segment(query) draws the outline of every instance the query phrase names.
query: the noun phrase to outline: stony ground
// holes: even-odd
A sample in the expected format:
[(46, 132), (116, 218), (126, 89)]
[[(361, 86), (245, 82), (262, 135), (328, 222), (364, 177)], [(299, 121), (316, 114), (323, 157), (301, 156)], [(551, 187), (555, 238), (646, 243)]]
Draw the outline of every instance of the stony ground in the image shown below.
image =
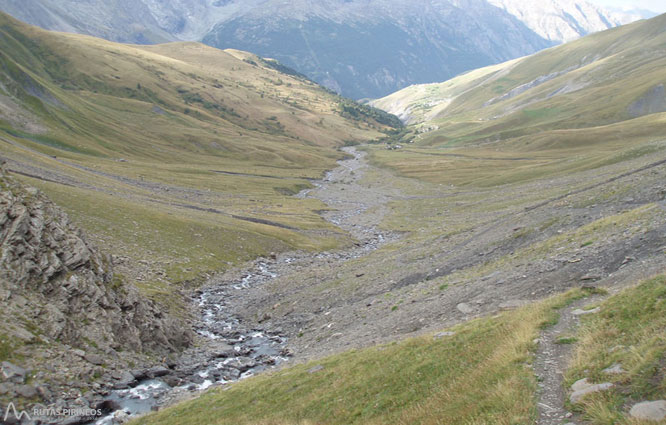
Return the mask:
[[(347, 250), (310, 255), (302, 253), (282, 254), (273, 261), (277, 278), (237, 295), (237, 313), (247, 321), (263, 319), (263, 325), (279, 326), (291, 339), (289, 344), (301, 359), (394, 339), (442, 328), (476, 316), (518, 306), (576, 286), (623, 286), (663, 270), (666, 239), (665, 166), (661, 164), (635, 162), (626, 168), (607, 169), (600, 180), (588, 179), (582, 188), (543, 199), (533, 194), (550, 193), (553, 187), (580, 187), (581, 176), (552, 180), (549, 187), (534, 183), (510, 188), (508, 193), (483, 193), (471, 202), (469, 193), (424, 193), (423, 189), (412, 186), (409, 194), (397, 189), (404, 183), (388, 172), (369, 166), (362, 153), (355, 153), (355, 159), (346, 161), (306, 196), (315, 196), (336, 210), (323, 212), (325, 217), (354, 235), (358, 244)], [(400, 233), (381, 225), (387, 217), (412, 204), (418, 215), (418, 201), (433, 199), (440, 205), (459, 204), (459, 211), (441, 219), (444, 225), (463, 222), (466, 226), (451, 233), (446, 229), (427, 227), (420, 232)], [(509, 199), (509, 205), (500, 210), (482, 209), (477, 205), (497, 203), (501, 197)], [(235, 272), (219, 278), (232, 281), (244, 272)], [(629, 196), (619, 186), (632, 188)]]

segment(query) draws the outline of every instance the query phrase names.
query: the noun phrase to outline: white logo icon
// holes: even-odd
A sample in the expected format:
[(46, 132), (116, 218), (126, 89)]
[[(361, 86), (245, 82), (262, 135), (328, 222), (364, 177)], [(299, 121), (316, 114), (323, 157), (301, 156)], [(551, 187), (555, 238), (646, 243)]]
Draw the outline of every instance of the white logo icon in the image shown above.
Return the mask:
[(10, 402), (5, 410), (5, 413), (3, 421), (7, 421), (9, 417), (10, 411), (13, 412), (14, 417), (18, 420), (21, 420), (25, 416), (28, 420), (32, 419), (26, 411), (22, 411), (18, 412), (13, 402)]

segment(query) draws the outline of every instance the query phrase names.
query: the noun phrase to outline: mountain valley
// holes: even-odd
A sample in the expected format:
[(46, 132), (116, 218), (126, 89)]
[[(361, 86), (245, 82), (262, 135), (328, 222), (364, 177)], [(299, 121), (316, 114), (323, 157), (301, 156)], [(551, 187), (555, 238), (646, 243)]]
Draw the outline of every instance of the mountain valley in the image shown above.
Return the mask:
[[(666, 14), (597, 33), (517, 59), (521, 52), (470, 65), (471, 70), (439, 83), (413, 85), (364, 105), (340, 96), (302, 75), (315, 76), (302, 64), (295, 71), (279, 54), (215, 48), (192, 41), (130, 46), (83, 35), (47, 32), (0, 14), (0, 133), (2, 229), (0, 292), (4, 303), (0, 328), (1, 404), (75, 406), (104, 410), (100, 424), (458, 424), (652, 424), (666, 395), (666, 261), (666, 55)], [(270, 52), (282, 29), (261, 23), (265, 12), (276, 26), (304, 18), (277, 6), (234, 18), (214, 31), (261, 41)], [(365, 30), (353, 21), (354, 1), (343, 19), (331, 19), (326, 3), (301, 8), (327, 23), (305, 19), (293, 32), (327, 30), (359, 39)], [(449, 10), (450, 2), (427, 2), (471, 22), (475, 2)], [(414, 40), (423, 38), (420, 28), (447, 28), (433, 16), (414, 32)], [(376, 19), (401, 18), (409, 13), (387, 7)], [(517, 29), (528, 28), (507, 11), (499, 15)], [(409, 45), (409, 35), (386, 32)], [(403, 29), (417, 26), (406, 17)]]

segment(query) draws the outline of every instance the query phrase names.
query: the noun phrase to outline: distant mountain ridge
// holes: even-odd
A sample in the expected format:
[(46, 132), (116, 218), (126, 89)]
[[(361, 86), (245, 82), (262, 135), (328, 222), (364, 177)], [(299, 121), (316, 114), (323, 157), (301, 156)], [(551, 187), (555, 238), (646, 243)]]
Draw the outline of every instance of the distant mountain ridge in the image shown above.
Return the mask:
[(219, 47), (230, 46), (254, 52), (262, 56), (270, 56), (297, 69), (330, 88), (353, 98), (373, 98), (419, 81), (434, 81), (440, 76), (453, 75), (487, 64), (522, 56), (553, 45), (535, 34), (516, 18), (489, 5), (484, 0), (442, 1), (418, 1), (400, 4), (394, 0), (377, 0), (348, 2), (333, 0), (315, 4), (309, 0), (299, 0), (286, 7), (276, 2), (268, 2), (261, 8), (218, 25), (203, 39), (204, 43)]
[(537, 5), (523, 0), (416, 0), (408, 2), (397, 0), (247, 0), (111, 0), (0, 0), (0, 9), (24, 21), (47, 29), (82, 33), (122, 42), (149, 44), (178, 40), (202, 40), (213, 47), (241, 49), (276, 59), (336, 91), (353, 98), (378, 98), (412, 84), (445, 80), (465, 71), (527, 55), (559, 43), (593, 32), (613, 27), (640, 18), (637, 14), (623, 15), (607, 12), (583, 0), (548, 0)]
[(503, 9), (523, 22), (536, 33), (548, 40), (559, 42), (568, 42), (590, 33), (601, 31), (638, 20), (641, 16), (630, 13), (617, 13), (607, 11), (596, 5), (584, 0), (543, 0), (537, 3), (523, 0), (488, 0), (490, 4)]

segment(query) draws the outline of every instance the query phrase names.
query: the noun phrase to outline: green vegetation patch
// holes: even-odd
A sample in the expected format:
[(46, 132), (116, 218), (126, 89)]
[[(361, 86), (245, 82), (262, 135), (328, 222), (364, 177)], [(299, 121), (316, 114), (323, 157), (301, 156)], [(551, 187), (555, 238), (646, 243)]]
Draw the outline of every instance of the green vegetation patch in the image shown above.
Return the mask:
[(376, 121), (377, 123), (385, 125), (395, 129), (401, 129), (403, 125), (399, 118), (394, 115), (368, 105), (364, 105), (345, 98), (340, 97), (339, 102), (340, 112), (343, 117), (355, 120), (359, 120), (370, 119)]
[(66, 151), (76, 153), (87, 154), (92, 156), (101, 157), (103, 155), (91, 149), (82, 148), (69, 144), (50, 136), (29, 134), (27, 133), (12, 129), (7, 129), (0, 127), (0, 130), (6, 132), (8, 135), (19, 138), (48, 147)]
[(15, 338), (9, 338), (6, 334), (0, 333), (0, 361), (5, 361), (9, 360), (13, 358), (13, 354), (17, 347), (17, 343), (15, 342)]
[[(616, 385), (611, 391), (586, 397), (577, 407), (591, 424), (626, 424), (633, 423), (627, 417), (626, 412), (635, 403), (666, 398), (666, 276), (662, 275), (646, 281), (611, 298), (602, 304), (600, 313), (586, 317), (579, 333), (579, 340), (573, 360), (566, 376), (566, 387), (583, 378), (587, 378), (592, 382), (611, 382)], [(615, 375), (603, 371), (617, 365), (621, 366), (621, 373)]]

